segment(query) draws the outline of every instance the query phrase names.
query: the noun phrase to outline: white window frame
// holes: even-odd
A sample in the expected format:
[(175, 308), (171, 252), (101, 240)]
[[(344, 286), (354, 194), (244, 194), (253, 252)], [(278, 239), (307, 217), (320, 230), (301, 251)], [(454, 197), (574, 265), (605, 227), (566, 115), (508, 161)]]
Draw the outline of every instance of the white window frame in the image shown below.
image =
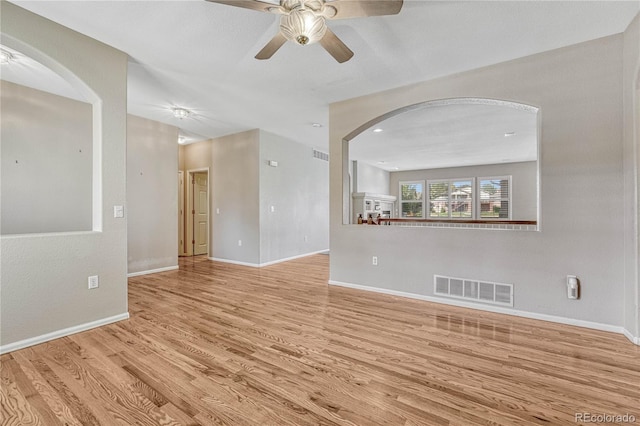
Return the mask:
[(402, 185), (421, 184), (423, 189), (422, 192), (422, 199), (420, 200), (422, 207), (422, 216), (418, 219), (425, 219), (429, 218), (425, 216), (426, 211), (425, 206), (425, 199), (427, 190), (427, 186), (425, 180), (414, 180), (410, 181), (400, 181), (399, 186), (398, 199), (399, 203), (398, 218), (407, 218), (402, 216), (403, 210), (403, 203), (414, 203), (419, 201), (417, 200), (410, 201), (408, 200), (406, 201), (402, 199)]
[[(512, 175), (508, 175), (504, 176), (498, 176), (478, 177), (477, 180), (478, 183), (477, 188), (476, 207), (477, 217), (478, 220), (485, 220), (489, 221), (496, 220), (512, 220), (513, 207), (512, 186)], [(482, 189), (481, 184), (483, 180), (508, 180), (508, 197), (502, 197), (500, 201), (506, 200), (508, 203), (508, 218), (493, 217), (482, 217), (481, 214), (481, 197), (480, 197)]]
[[(476, 204), (475, 198), (477, 198), (476, 182), (476, 178), (472, 177), (465, 178), (456, 178), (434, 179), (427, 180), (426, 184), (425, 193), (426, 202), (429, 204), (425, 210), (427, 215), (425, 218), (435, 220), (441, 219), (444, 220), (474, 220), (476, 213)], [(450, 191), (452, 181), (453, 182), (457, 182), (460, 181), (471, 181), (471, 217), (452, 217), (451, 214), (452, 209), (451, 207), (452, 201)], [(447, 211), (448, 215), (447, 217), (437, 217), (437, 218), (430, 216), (430, 199), (428, 195), (430, 192), (430, 184), (447, 183), (449, 190), (447, 203), (448, 205)]]

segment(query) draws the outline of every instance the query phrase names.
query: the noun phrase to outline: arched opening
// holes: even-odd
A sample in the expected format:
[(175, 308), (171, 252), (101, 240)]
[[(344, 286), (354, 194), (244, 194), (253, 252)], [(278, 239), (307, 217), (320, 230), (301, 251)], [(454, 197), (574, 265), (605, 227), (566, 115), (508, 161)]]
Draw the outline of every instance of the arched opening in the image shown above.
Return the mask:
[(372, 218), (381, 224), (430, 226), (434, 224), (457, 227), (468, 224), (490, 227), (498, 223), (514, 225), (512, 229), (523, 230), (538, 229), (539, 215), (539, 109), (533, 106), (507, 101), (477, 98), (455, 98), (428, 101), (397, 109), (374, 119), (350, 133), (343, 141), (344, 205), (344, 224), (355, 224)]
[(2, 34), (2, 87), (0, 100), (2, 104), (2, 172), (1, 235), (98, 231), (102, 229), (101, 198), (101, 103), (97, 95), (79, 78), (56, 62), (36, 49)]

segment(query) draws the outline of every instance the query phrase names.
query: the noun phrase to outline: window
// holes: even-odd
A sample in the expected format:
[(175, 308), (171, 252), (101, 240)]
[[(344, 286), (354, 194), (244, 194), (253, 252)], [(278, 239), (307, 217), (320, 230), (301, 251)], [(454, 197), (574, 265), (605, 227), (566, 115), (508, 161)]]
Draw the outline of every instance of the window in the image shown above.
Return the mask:
[(424, 218), (424, 210), (423, 206), (424, 202), (424, 181), (415, 181), (411, 182), (400, 182), (400, 218)]
[(429, 218), (436, 219), (464, 218), (471, 219), (474, 217), (473, 210), (474, 178), (467, 178), (469, 179), (436, 180), (428, 182), (429, 206)]
[(487, 177), (479, 178), (479, 219), (510, 219), (511, 215), (511, 204), (510, 200), (511, 190), (511, 179), (509, 175), (505, 177)]
[(426, 184), (426, 193), (428, 205), (428, 211), (424, 209), (424, 197), (425, 181), (400, 182), (400, 218), (456, 219), (481, 220), (511, 220), (511, 176), (503, 176), (501, 177), (489, 177), (428, 180)]

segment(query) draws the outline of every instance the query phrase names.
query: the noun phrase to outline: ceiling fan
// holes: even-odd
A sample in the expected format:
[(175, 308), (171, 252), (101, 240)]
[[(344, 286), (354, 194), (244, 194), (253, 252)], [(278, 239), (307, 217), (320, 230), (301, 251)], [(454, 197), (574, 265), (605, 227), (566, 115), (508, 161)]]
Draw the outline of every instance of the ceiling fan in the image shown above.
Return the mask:
[(326, 25), (326, 19), (338, 19), (390, 15), (399, 13), (403, 4), (403, 0), (280, 0), (278, 4), (260, 0), (207, 0), (207, 1), (281, 15), (280, 22), (280, 30), (266, 46), (256, 55), (256, 59), (269, 59), (287, 41), (292, 41), (300, 45), (305, 45), (317, 42), (340, 63), (348, 61), (354, 54)]

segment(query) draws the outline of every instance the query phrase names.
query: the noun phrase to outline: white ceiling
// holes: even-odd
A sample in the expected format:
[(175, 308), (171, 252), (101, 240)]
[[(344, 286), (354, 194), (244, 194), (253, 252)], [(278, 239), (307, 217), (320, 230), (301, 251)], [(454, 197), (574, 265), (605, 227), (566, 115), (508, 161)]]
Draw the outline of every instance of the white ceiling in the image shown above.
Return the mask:
[[(496, 102), (488, 104), (474, 100), (436, 102), (394, 116), (379, 123), (359, 135), (350, 141), (349, 157), (388, 171), (401, 171), (518, 162), (537, 160), (537, 110), (513, 104)], [(374, 129), (383, 131), (374, 133)]]
[[(257, 127), (320, 149), (328, 149), (328, 107), (330, 103), (488, 65), (588, 40), (622, 32), (640, 8), (638, 1), (568, 1), (473, 1), (469, 2), (406, 0), (400, 15), (332, 21), (328, 25), (355, 53), (354, 59), (340, 65), (317, 44), (303, 47), (288, 43), (268, 61), (258, 61), (253, 57), (276, 33), (278, 19), (275, 15), (198, 0), (172, 1), (19, 1), (13, 3), (115, 47), (129, 54), (128, 109), (132, 114), (178, 126), (193, 139), (216, 137)], [(195, 114), (181, 121), (173, 117), (171, 111), (174, 106), (189, 108)], [(311, 127), (315, 121), (325, 127)]]
[(73, 86), (57, 73), (31, 58), (17, 51), (6, 46), (0, 45), (0, 48), (12, 55), (12, 59), (9, 65), (3, 65), (0, 72), (1, 79), (17, 84), (34, 88), (35, 89), (78, 100), (87, 101), (83, 97)]

